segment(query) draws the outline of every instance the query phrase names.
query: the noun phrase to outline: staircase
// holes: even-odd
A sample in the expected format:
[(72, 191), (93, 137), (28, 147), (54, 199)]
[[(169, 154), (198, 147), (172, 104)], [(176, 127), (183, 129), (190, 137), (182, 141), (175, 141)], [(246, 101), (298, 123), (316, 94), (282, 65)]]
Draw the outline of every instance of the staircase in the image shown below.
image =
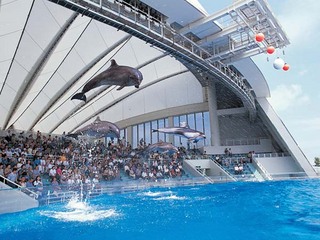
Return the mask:
[(3, 182), (9, 181), (11, 181), (7, 179), (0, 175), (2, 182), (0, 182), (0, 197), (1, 201), (0, 208), (0, 214), (17, 212), (26, 210), (32, 208), (38, 207), (39, 203), (37, 199), (37, 194), (33, 192), (26, 188), (22, 188), (22, 187), (12, 182), (10, 183), (16, 185), (16, 188), (12, 188)]
[(234, 157), (227, 157), (222, 160), (222, 162), (221, 167), (227, 172), (234, 178), (238, 181), (261, 181), (264, 179), (263, 178), (255, 168), (252, 164), (246, 162), (242, 163), (241, 162), (241, 158), (245, 158), (242, 156), (236, 156)]

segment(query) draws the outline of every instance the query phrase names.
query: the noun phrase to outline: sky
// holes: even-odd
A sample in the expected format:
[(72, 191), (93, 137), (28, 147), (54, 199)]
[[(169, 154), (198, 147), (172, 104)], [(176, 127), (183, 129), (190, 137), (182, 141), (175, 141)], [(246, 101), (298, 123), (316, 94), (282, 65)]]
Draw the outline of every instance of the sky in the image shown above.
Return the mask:
[[(320, 0), (267, 0), (273, 12), (289, 39), (291, 44), (282, 49), (278, 49), (271, 57), (269, 54), (269, 63), (266, 54), (261, 54), (253, 57), (253, 59), (263, 74), (270, 88), (271, 96), (268, 100), (310, 162), (314, 165), (314, 157), (320, 157), (320, 88), (320, 75), (316, 73), (320, 66), (320, 52), (319, 48), (320, 38)], [(224, 7), (231, 5), (236, 0), (199, 0), (209, 14), (211, 14)], [(280, 57), (291, 66), (289, 71), (275, 70), (271, 64), (276, 57)]]

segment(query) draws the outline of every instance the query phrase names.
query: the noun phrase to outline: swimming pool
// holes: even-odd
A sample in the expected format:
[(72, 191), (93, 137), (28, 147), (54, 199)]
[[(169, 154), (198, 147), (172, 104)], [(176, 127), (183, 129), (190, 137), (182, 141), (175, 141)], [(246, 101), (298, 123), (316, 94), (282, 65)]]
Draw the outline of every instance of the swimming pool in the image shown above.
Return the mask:
[(302, 239), (311, 240), (320, 239), (320, 179), (308, 180), (284, 181), (255, 183), (231, 183), (169, 188), (154, 188), (133, 192), (99, 196), (86, 202), (81, 202), (74, 200), (67, 203), (54, 204), (18, 213), (0, 215), (0, 239), (60, 239), (151, 239), (259, 239)]

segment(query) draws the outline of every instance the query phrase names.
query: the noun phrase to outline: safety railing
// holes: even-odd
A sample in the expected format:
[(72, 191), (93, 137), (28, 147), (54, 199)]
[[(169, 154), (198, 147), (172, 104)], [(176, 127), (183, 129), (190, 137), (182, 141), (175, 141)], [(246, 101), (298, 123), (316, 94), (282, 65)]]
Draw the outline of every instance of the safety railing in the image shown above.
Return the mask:
[(279, 157), (283, 157), (292, 156), (289, 153), (285, 152), (283, 153), (257, 153), (256, 152), (255, 157), (260, 158), (266, 158)]
[(230, 177), (233, 181), (237, 181), (237, 179), (233, 176), (231, 175), (233, 174), (231, 174), (222, 167), (213, 157), (209, 158), (215, 163), (217, 167), (227, 175), (229, 176), (227, 177)]
[(7, 185), (8, 185), (8, 187), (17, 189), (22, 192), (35, 199), (38, 199), (38, 194), (35, 192), (29, 189), (30, 188), (23, 187), (20, 185), (8, 179), (1, 175), (0, 176), (0, 181)]
[(258, 145), (260, 144), (260, 140), (262, 140), (259, 138), (243, 138), (239, 139), (226, 139), (223, 143), (222, 141), (222, 146), (233, 146), (250, 145)]
[(261, 173), (266, 180), (273, 180), (273, 178), (270, 174), (264, 167), (256, 158), (257, 157), (253, 156), (252, 159), (255, 164), (256, 164), (259, 169), (257, 170), (261, 170), (259, 172)]

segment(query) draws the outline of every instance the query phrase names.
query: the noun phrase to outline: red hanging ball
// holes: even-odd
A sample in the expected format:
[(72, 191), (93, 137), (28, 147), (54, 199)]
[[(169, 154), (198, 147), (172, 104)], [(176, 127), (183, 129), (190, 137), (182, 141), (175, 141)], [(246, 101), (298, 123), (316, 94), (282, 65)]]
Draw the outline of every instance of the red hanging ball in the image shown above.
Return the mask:
[(283, 67), (284, 72), (285, 71), (288, 71), (290, 67), (290, 65), (286, 63), (285, 63)]
[(271, 54), (275, 52), (275, 48), (273, 46), (269, 46), (268, 48), (267, 46), (267, 53), (270, 54)]
[(257, 33), (255, 37), (255, 38), (257, 42), (262, 42), (263, 41), (265, 37), (263, 33)]

